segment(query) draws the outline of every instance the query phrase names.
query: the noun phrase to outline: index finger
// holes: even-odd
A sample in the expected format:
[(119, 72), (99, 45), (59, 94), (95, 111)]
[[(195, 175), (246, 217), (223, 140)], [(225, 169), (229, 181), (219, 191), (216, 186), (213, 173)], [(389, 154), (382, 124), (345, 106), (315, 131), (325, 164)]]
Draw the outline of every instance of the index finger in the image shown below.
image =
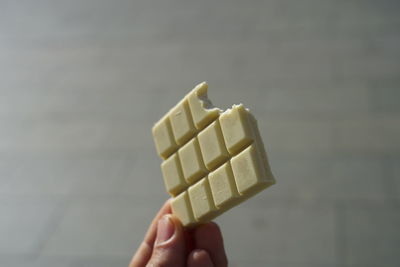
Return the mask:
[(171, 214), (172, 213), (171, 206), (170, 201), (171, 203), (171, 199), (168, 199), (164, 204), (155, 217), (152, 221), (146, 233), (144, 238), (144, 242), (148, 243), (149, 245), (153, 246), (155, 241), (157, 229), (157, 225), (160, 218), (165, 215), (167, 214)]
[(224, 247), (223, 238), (220, 230), (217, 224), (213, 222), (209, 222), (209, 223), (201, 225), (196, 229), (194, 234), (195, 238), (195, 245), (197, 249), (203, 249), (209, 253), (213, 262), (216, 267), (224, 267), (228, 266), (228, 262)]
[(171, 213), (170, 198), (164, 204), (155, 217), (152, 221), (146, 233), (143, 241), (133, 257), (129, 266), (132, 267), (145, 266), (151, 257), (154, 244), (156, 237), (157, 229), (157, 225), (160, 218), (165, 215)]

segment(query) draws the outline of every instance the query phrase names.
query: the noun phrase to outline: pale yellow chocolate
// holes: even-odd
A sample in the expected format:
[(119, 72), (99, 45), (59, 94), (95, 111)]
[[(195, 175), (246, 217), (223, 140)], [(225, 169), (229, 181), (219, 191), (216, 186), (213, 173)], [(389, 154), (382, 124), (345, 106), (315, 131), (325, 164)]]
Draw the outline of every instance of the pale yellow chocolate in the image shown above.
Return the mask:
[(216, 120), (201, 132), (198, 134), (198, 138), (204, 162), (208, 170), (212, 170), (216, 168), (226, 161), (229, 157), (229, 154), (226, 148), (220, 125), (219, 120)]
[(188, 185), (185, 180), (182, 171), (181, 162), (178, 157), (178, 153), (175, 153), (167, 159), (161, 164), (161, 168), (164, 179), (165, 185), (168, 192), (173, 196), (175, 196), (184, 190)]
[(178, 151), (181, 162), (182, 169), (184, 177), (188, 184), (192, 184), (201, 178), (205, 176), (208, 172), (204, 164), (201, 153), (197, 137), (195, 137), (186, 144)]
[(211, 102), (207, 99), (207, 83), (201, 83), (188, 94), (158, 122), (153, 126), (153, 135), (158, 154), (165, 160), (161, 165), (165, 185), (168, 192), (173, 197), (172, 204), (172, 211), (181, 221), (185, 227), (192, 227), (212, 219), (271, 185), (275, 183), (255, 118), (250, 113), (242, 104), (236, 105), (224, 112), (212, 106)]
[(169, 116), (171, 123), (174, 136), (177, 144), (182, 145), (192, 138), (197, 131), (195, 127), (192, 119), (191, 114), (187, 100), (186, 99), (178, 104), (175, 108), (171, 110)]
[(215, 205), (219, 208), (223, 209), (227, 209), (237, 204), (240, 200), (240, 196), (238, 192), (232, 170), (230, 162), (229, 161), (222, 165), (216, 170), (210, 173), (208, 177)]
[(192, 206), (193, 211), (196, 221), (208, 221), (212, 219), (216, 215), (217, 209), (215, 206), (212, 195), (209, 183), (207, 177), (205, 177), (192, 186), (188, 188), (190, 202)]
[(153, 128), (152, 131), (155, 142), (156, 148), (159, 155), (164, 159), (165, 159), (173, 153), (178, 147), (173, 135), (170, 121), (168, 117), (165, 117), (157, 123), (156, 124)]
[(208, 87), (207, 83), (203, 82), (195, 87), (188, 95), (187, 97), (192, 115), (194, 123), (197, 129), (202, 129), (208, 125), (209, 123), (213, 121), (218, 117), (221, 110), (212, 106), (212, 103), (208, 100), (207, 95), (207, 91)]
[(250, 144), (254, 139), (252, 128), (249, 120), (247, 115), (248, 111), (241, 105), (236, 105), (231, 109), (226, 111), (220, 116), (220, 120), (221, 126), (223, 133), (226, 146), (229, 153), (233, 154), (237, 153), (244, 147)]
[(274, 180), (265, 172), (267, 171), (263, 165), (261, 156), (257, 150), (257, 147), (253, 144), (244, 150), (237, 155), (232, 158), (231, 162), (233, 173), (239, 194), (244, 195), (252, 195), (273, 184)]
[(188, 192), (186, 191), (175, 197), (171, 202), (171, 206), (173, 214), (179, 218), (183, 226), (189, 227), (196, 224), (196, 220), (195, 220), (190, 202)]

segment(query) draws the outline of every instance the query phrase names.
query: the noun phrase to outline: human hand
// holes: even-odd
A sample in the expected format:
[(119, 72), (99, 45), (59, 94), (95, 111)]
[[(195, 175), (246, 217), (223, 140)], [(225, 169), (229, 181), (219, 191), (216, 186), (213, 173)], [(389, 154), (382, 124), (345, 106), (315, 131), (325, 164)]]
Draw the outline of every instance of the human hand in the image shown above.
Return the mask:
[(217, 224), (212, 222), (201, 225), (190, 231), (184, 230), (179, 220), (171, 214), (170, 199), (163, 206), (153, 220), (146, 234), (144, 239), (132, 259), (129, 267), (171, 267), (226, 267), (228, 263), (224, 248), (222, 235)]

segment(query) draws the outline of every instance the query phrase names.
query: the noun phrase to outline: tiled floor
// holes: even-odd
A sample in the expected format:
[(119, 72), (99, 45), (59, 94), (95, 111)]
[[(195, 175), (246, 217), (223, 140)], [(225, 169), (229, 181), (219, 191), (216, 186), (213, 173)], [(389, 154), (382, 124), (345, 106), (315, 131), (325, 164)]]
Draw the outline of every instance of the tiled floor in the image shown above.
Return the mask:
[(106, 0), (38, 1), (6, 1), (0, 1), (0, 237), (0, 266), (125, 266), (138, 245), (151, 218), (166, 198), (157, 158), (150, 134), (151, 125), (199, 81), (208, 80), (213, 103), (224, 108), (240, 101), (252, 109), (258, 119), (278, 184), (217, 219), (223, 231), (231, 266), (303, 267), (307, 266), (346, 267), (398, 266), (400, 259), (400, 52), (400, 4), (396, 1), (349, 0), (193, 1), (174, 0), (154, 1)]

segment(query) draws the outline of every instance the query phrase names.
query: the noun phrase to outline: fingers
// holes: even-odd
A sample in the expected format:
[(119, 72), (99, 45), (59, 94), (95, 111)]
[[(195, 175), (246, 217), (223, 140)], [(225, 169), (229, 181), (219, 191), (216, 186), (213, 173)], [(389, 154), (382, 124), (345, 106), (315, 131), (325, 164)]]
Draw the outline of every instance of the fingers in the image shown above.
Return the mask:
[(157, 226), (158, 222), (161, 218), (162, 217), (167, 214), (171, 214), (172, 213), (170, 203), (171, 198), (164, 203), (164, 204), (153, 220), (145, 236), (144, 241), (152, 245), (153, 245), (156, 238)]
[(223, 243), (223, 240), (221, 232), (217, 224), (211, 222), (200, 226), (196, 229), (194, 234), (195, 238), (195, 244), (197, 249), (206, 250), (204, 251), (208, 252), (215, 267), (227, 267), (228, 263)]
[(160, 218), (165, 215), (171, 213), (170, 199), (169, 201), (168, 199), (153, 220), (149, 227), (142, 243), (133, 257), (129, 266), (132, 267), (142, 267), (146, 265), (150, 258), (152, 254), (154, 244), (156, 237), (157, 225)]
[(165, 266), (167, 267), (172, 266), (181, 267), (185, 266), (186, 257), (184, 236), (182, 227), (179, 221), (174, 217), (170, 215), (164, 215), (159, 221), (157, 227), (157, 231), (156, 238), (152, 254), (149, 262), (147, 266), (155, 266), (160, 267)]
[(187, 266), (190, 267), (214, 267), (214, 265), (207, 251), (199, 249), (195, 250), (189, 255), (188, 260)]
[(184, 266), (186, 261), (187, 250), (192, 250), (192, 248), (197, 248), (189, 256), (186, 264), (190, 267), (204, 266), (205, 267), (226, 267), (228, 263), (223, 243), (223, 239), (219, 227), (214, 223), (208, 223), (200, 226), (195, 230), (185, 233), (179, 220), (175, 217), (171, 215), (170, 199), (163, 206), (153, 220), (148, 230), (142, 243), (133, 258), (129, 266), (132, 267), (157, 266), (173, 266), (177, 267)]

